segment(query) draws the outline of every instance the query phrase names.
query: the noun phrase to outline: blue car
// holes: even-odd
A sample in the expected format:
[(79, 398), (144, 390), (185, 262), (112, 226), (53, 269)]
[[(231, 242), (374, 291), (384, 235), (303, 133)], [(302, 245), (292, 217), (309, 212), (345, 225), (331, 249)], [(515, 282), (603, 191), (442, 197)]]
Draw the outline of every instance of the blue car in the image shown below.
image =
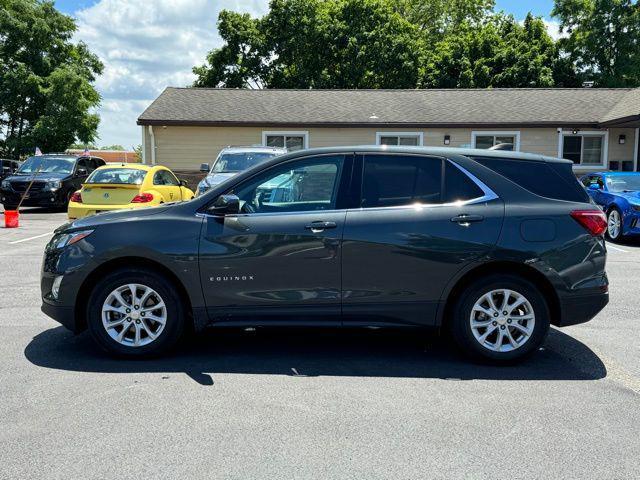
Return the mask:
[(607, 216), (607, 236), (613, 240), (618, 240), (627, 235), (640, 235), (640, 172), (597, 172), (582, 177), (581, 181), (596, 204), (602, 207)]

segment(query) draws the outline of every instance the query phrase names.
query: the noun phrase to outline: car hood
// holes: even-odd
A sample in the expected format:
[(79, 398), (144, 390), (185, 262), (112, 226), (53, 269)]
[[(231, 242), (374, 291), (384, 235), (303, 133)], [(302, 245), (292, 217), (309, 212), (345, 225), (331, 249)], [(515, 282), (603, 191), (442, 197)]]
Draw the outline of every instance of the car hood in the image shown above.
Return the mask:
[(97, 227), (103, 224), (111, 223), (136, 221), (141, 218), (159, 214), (167, 211), (177, 204), (164, 204), (160, 206), (143, 208), (120, 210), (102, 213), (82, 218), (66, 224), (60, 227), (55, 231), (61, 231), (69, 229), (81, 229)]
[(620, 192), (615, 194), (619, 196), (626, 199), (631, 202), (635, 204), (640, 203), (640, 191), (633, 191), (631, 192)]
[(68, 178), (71, 174), (59, 173), (41, 173), (36, 175), (34, 174), (14, 174), (5, 178), (4, 181), (17, 182), (30, 182), (33, 180), (44, 182), (59, 181)]
[(201, 183), (206, 186), (211, 187), (219, 184), (230, 178), (235, 176), (240, 172), (224, 172), (222, 173), (216, 173), (209, 175), (203, 179)]

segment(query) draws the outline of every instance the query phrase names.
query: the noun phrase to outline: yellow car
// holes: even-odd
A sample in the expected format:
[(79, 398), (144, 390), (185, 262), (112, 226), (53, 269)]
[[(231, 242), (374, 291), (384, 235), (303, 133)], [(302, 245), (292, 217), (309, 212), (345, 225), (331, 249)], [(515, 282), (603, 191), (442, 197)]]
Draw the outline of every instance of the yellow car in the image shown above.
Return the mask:
[(76, 219), (102, 212), (115, 210), (155, 206), (165, 203), (194, 199), (194, 193), (185, 186), (186, 182), (178, 180), (171, 170), (162, 166), (152, 166), (136, 164), (111, 164), (100, 167), (91, 173), (80, 190), (74, 193), (70, 200), (68, 208), (68, 219)]

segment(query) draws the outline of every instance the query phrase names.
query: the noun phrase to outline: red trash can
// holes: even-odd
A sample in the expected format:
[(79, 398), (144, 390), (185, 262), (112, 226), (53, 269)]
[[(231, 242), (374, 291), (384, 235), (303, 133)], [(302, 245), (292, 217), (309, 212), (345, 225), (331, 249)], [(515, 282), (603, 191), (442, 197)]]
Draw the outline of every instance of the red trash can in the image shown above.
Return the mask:
[(5, 228), (15, 228), (19, 227), (19, 212), (17, 211), (9, 210), (5, 210), (4, 217), (5, 215)]

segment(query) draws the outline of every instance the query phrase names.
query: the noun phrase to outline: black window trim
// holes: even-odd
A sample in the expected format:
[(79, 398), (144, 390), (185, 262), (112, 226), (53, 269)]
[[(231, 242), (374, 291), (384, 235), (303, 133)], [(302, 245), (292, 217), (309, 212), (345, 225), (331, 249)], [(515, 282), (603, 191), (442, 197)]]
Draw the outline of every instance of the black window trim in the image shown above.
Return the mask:
[[(351, 207), (350, 210), (367, 211), (407, 209), (420, 208), (435, 208), (470, 205), (488, 202), (499, 198), (500, 197), (483, 182), (470, 172), (449, 158), (441, 156), (417, 153), (379, 152), (360, 152), (356, 154), (360, 164), (360, 171), (359, 192), (357, 206)], [(424, 204), (420, 203), (404, 205), (377, 207), (364, 207), (360, 206), (362, 201), (362, 193), (364, 178), (364, 156), (382, 156), (412, 156), (424, 158), (440, 159), (442, 163), (441, 188), (441, 198), (445, 188), (445, 171), (447, 162), (457, 168), (482, 190), (483, 194), (482, 196), (463, 201), (432, 204)]]
[[(280, 162), (258, 171), (253, 175), (238, 182), (222, 194), (233, 194), (236, 190), (247, 182), (251, 181), (260, 175), (264, 174), (273, 169), (278, 168), (289, 163), (294, 162), (308, 161), (317, 158), (328, 157), (343, 156), (342, 165), (338, 172), (338, 188), (336, 196), (336, 208), (325, 210), (310, 210), (286, 212), (268, 212), (240, 213), (232, 215), (225, 215), (225, 217), (233, 218), (263, 216), (312, 214), (311, 213), (321, 214), (343, 212), (348, 209), (348, 189), (350, 188), (354, 172), (354, 153), (350, 151), (339, 152), (304, 155), (290, 159), (284, 162)], [(215, 202), (218, 197), (214, 197), (212, 200), (198, 209), (196, 216), (217, 218), (221, 218), (220, 216), (207, 213), (207, 209)]]

